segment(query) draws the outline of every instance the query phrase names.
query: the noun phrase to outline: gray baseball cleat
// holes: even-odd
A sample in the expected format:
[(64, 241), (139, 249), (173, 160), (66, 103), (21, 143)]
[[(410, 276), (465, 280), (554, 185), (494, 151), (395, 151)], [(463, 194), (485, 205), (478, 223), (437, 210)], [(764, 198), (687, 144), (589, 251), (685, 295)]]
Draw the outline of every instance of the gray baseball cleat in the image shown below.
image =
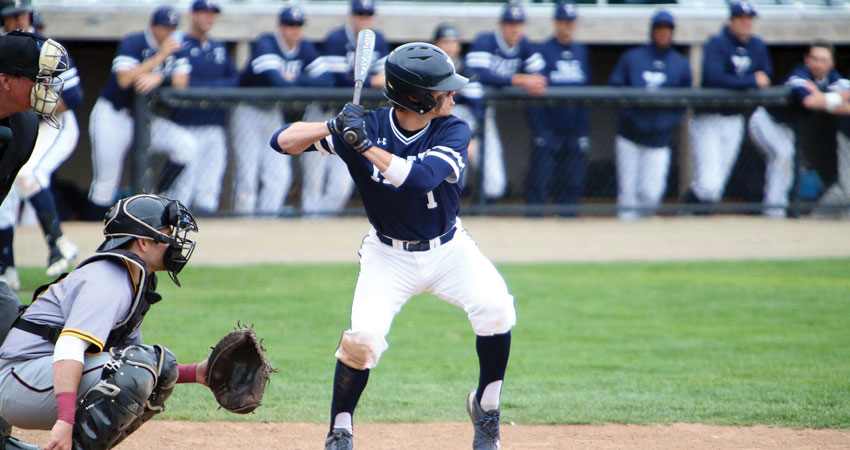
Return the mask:
[(490, 410), (485, 412), (481, 407), (476, 397), (476, 389), (469, 392), (466, 403), (467, 411), (474, 426), (473, 450), (500, 450), (500, 444), (499, 425), (500, 417), (500, 410), (496, 409)]
[(327, 438), (325, 442), (325, 450), (353, 450), (353, 434), (347, 430), (342, 428), (334, 428), (331, 434)]

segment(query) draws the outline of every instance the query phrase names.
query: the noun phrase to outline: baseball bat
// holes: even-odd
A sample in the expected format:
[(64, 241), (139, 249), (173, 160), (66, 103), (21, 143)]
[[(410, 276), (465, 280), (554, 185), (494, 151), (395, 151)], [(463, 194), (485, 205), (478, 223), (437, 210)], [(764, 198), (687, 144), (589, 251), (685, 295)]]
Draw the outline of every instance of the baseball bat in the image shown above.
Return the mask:
[[(354, 90), (352, 103), (359, 104), (363, 85), (371, 65), (375, 42), (375, 33), (371, 30), (366, 29), (360, 31), (358, 35), (355, 53), (354, 70)], [(352, 145), (357, 138), (355, 131), (346, 131), (343, 135), (344, 140)]]

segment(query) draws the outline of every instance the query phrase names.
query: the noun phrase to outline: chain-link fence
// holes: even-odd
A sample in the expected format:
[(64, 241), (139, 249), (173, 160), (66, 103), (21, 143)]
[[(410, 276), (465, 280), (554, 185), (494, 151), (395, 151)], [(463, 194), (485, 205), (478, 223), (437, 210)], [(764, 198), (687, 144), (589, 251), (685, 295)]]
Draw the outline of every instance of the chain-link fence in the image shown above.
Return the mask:
[[(462, 196), (462, 214), (548, 216), (616, 215), (625, 221), (651, 215), (739, 213), (781, 217), (846, 215), (850, 208), (850, 140), (839, 131), (839, 120), (831, 114), (808, 112), (791, 103), (789, 91), (781, 87), (746, 92), (715, 89), (646, 89), (598, 87), (550, 88), (544, 97), (532, 98), (518, 88), (487, 91), (483, 105), (459, 104), (454, 112), (472, 124), (473, 137)], [(311, 152), (296, 156), (278, 155), (269, 146), (270, 135), (286, 121), (322, 121), (334, 114), (350, 99), (351, 89), (194, 88), (160, 90), (151, 97), (136, 100), (136, 150), (130, 166), (134, 191), (157, 191), (180, 199), (201, 213), (221, 215), (311, 215), (364, 214), (346, 169), (337, 158)], [(362, 101), (368, 109), (386, 105), (379, 90), (365, 90)], [(158, 151), (158, 141), (185, 150), (178, 158)], [(195, 154), (187, 163), (185, 154)]]

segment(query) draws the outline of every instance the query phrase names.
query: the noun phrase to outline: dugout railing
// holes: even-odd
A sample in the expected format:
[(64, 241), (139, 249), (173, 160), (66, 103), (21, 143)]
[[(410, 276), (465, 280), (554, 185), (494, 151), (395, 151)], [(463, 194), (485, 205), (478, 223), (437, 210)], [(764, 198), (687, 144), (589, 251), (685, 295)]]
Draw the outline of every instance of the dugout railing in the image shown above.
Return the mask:
[[(577, 88), (559, 87), (549, 89), (544, 97), (531, 97), (519, 88), (486, 89), (484, 102), (496, 126), (501, 147), (504, 182), (500, 193), (487, 192), (485, 185), (492, 175), (481, 167), (489, 152), (486, 138), (488, 121), (482, 114), (473, 136), (479, 144), (476, 156), (470, 162), (463, 190), (462, 214), (548, 216), (616, 215), (617, 211), (617, 180), (614, 141), (618, 131), (618, 110), (622, 108), (645, 109), (648, 115), (660, 109), (683, 111), (684, 118), (671, 137), (671, 157), (662, 202), (658, 207), (636, 208), (638, 213), (667, 215), (716, 213), (759, 214), (768, 206), (763, 201), (766, 155), (755, 148), (744, 125), (741, 148), (727, 181), (722, 201), (708, 205), (685, 203), (683, 198), (693, 177), (694, 167), (688, 130), (689, 116), (722, 108), (725, 114), (736, 113), (749, 117), (756, 108), (764, 106), (771, 111), (800, 111), (791, 105), (790, 90), (782, 87), (748, 91), (678, 88), (652, 90), (593, 86)], [(338, 111), (352, 96), (349, 88), (193, 88), (181, 89), (163, 88), (146, 97), (136, 98), (135, 117), (137, 131), (130, 164), (132, 191), (151, 192), (163, 162), (150, 147), (151, 119), (154, 114), (167, 118), (177, 109), (191, 108), (197, 112), (221, 110), (228, 114), (241, 104), (281, 110), (288, 121), (299, 120), (307, 109), (317, 106), (326, 111)], [(540, 106), (587, 108), (589, 145), (584, 180), (578, 204), (563, 204), (551, 199), (544, 204), (528, 204), (526, 194), (534, 139), (528, 123), (528, 108)], [(795, 136), (794, 174), (787, 212), (790, 217), (815, 214), (825, 216), (842, 213), (850, 207), (846, 200), (825, 204), (820, 197), (836, 179), (836, 140), (837, 118), (825, 113), (793, 113), (791, 123)], [(301, 168), (293, 156), (294, 178), (282, 215), (301, 215)], [(218, 215), (239, 215), (230, 188), (234, 172), (230, 169), (222, 181), (222, 200)], [(365, 89), (361, 100), (368, 109), (387, 104), (379, 89)], [(356, 192), (343, 208), (320, 214), (363, 215)], [(232, 142), (228, 142), (230, 165), (234, 162)], [(555, 175), (552, 186), (555, 191), (560, 181)]]

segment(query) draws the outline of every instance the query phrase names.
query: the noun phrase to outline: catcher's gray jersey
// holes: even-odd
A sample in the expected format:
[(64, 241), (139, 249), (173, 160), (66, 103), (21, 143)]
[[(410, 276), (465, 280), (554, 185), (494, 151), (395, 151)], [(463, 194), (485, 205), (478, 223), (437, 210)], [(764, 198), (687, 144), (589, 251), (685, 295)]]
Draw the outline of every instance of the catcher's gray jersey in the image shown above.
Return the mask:
[[(68, 334), (84, 340), (96, 347), (100, 354), (114, 325), (126, 317), (134, 297), (134, 288), (138, 286), (140, 280), (133, 280), (131, 285), (128, 269), (123, 262), (105, 259), (92, 262), (76, 269), (59, 282), (52, 285), (27, 309), (23, 317), (32, 322), (63, 327), (62, 335)], [(0, 359), (32, 359), (54, 354), (54, 344), (21, 329), (13, 328), (0, 349)], [(141, 344), (141, 327), (129, 337), (127, 344)]]

